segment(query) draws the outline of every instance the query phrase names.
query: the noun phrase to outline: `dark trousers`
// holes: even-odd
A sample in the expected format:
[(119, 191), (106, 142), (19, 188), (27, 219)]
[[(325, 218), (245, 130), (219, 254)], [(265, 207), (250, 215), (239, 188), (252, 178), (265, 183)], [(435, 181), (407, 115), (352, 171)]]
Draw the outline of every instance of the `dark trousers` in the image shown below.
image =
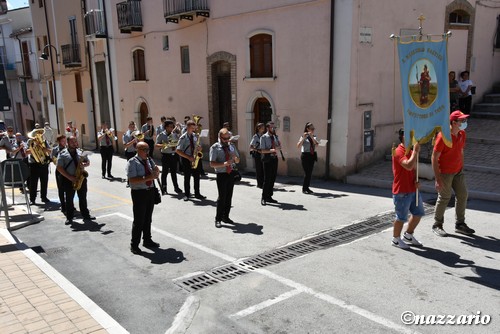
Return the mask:
[(301, 161), (303, 169), (305, 173), (302, 190), (307, 190), (309, 189), (312, 173), (315, 161), (315, 155), (314, 155), (310, 153), (302, 153), (301, 157)]
[(86, 177), (83, 181), (81, 188), (77, 191), (74, 190), (72, 182), (63, 176), (61, 176), (64, 191), (66, 198), (66, 217), (70, 220), (74, 218), (74, 213), (75, 209), (73, 201), (75, 193), (79, 194), (78, 195), (80, 212), (84, 217), (90, 215), (87, 205), (87, 181)]
[(273, 195), (273, 189), (276, 178), (278, 165), (278, 160), (276, 156), (272, 155), (269, 160), (263, 162), (264, 178), (262, 197), (264, 199), (270, 199)]
[(29, 184), (30, 194), (30, 201), (35, 202), (37, 196), (38, 186), (38, 180), (40, 180), (40, 195), (42, 199), (47, 198), (47, 193), (48, 181), (49, 175), (48, 164), (31, 163), (29, 164), (30, 172)]
[(174, 187), (174, 189), (178, 189), (177, 175), (177, 171), (178, 155), (176, 154), (162, 154), (162, 167), (161, 184), (162, 188), (166, 191), (167, 183), (167, 176), (170, 170), (171, 175), (171, 179)]
[(200, 193), (200, 168), (201, 160), (199, 163), (196, 169), (192, 169), (191, 167), (191, 163), (188, 159), (182, 158), (182, 161), (184, 173), (184, 191), (186, 196), (190, 196), (190, 180), (191, 176), (193, 176), (194, 182), (194, 187), (195, 195), (201, 194)]
[(132, 226), (132, 233), (131, 246), (138, 246), (141, 239), (141, 234), (144, 241), (151, 241), (151, 229), (152, 217), (154, 206), (154, 187), (149, 189), (139, 190), (131, 190), (131, 194), (133, 205), (133, 214), (134, 218)]
[(257, 187), (259, 188), (263, 188), (264, 180), (264, 175), (263, 164), (261, 158), (261, 154), (259, 153), (255, 153), (254, 156), (254, 158), (256, 173)]
[(66, 204), (65, 193), (63, 185), (63, 180), (61, 180), (65, 177), (56, 170), (55, 174), (56, 178), (56, 182), (58, 190), (58, 195), (61, 205), (61, 211), (66, 212)]
[(149, 154), (148, 152), (149, 157), (153, 157), (154, 147), (155, 144), (153, 139), (144, 139), (144, 143), (145, 142), (148, 144), (149, 148)]
[(468, 96), (464, 98), (459, 98), (459, 109), (465, 114), (470, 114), (471, 109), (472, 97), (470, 94), (469, 96)]
[(100, 148), (100, 152), (102, 160), (101, 167), (103, 176), (107, 173), (108, 176), (111, 175), (112, 161), (112, 159), (114, 151), (113, 146), (101, 146)]
[(216, 215), (215, 220), (219, 221), (225, 218), (229, 218), (230, 209), (231, 209), (232, 198), (234, 186), (234, 177), (227, 173), (217, 173), (216, 178), (218, 193), (217, 206), (216, 211)]

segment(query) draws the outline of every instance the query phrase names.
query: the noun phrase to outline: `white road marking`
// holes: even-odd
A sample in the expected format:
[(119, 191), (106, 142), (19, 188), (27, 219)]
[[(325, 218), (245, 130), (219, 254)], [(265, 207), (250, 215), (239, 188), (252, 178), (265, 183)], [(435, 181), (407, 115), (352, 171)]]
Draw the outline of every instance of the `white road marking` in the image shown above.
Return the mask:
[(295, 289), (282, 294), (274, 298), (267, 300), (255, 305), (249, 307), (236, 313), (229, 316), (230, 317), (236, 319), (242, 318), (261, 310), (278, 303), (299, 294), (303, 292), (302, 291)]
[(190, 325), (200, 305), (199, 297), (192, 295), (190, 295), (185, 302), (177, 314), (173, 322), (171, 327), (167, 330), (166, 334), (182, 334), (186, 332)]
[[(387, 319), (355, 305), (349, 304), (344, 301), (323, 293), (314, 290), (302, 284), (276, 274), (264, 269), (256, 269), (255, 272), (295, 289), (291, 291), (297, 291), (309, 294), (319, 299), (342, 308), (350, 311), (376, 323), (380, 324), (388, 328), (395, 330), (400, 333), (418, 333), (416, 331), (393, 322), (391, 320)], [(236, 264), (237, 259), (202, 245), (196, 243), (175, 235), (154, 227), (151, 227), (154, 231), (175, 240), (227, 261)], [(133, 222), (133, 218), (121, 213), (114, 213), (100, 217), (116, 215)], [(256, 306), (261, 305), (262, 303), (255, 305)], [(280, 300), (279, 301), (285, 300), (287, 298)]]

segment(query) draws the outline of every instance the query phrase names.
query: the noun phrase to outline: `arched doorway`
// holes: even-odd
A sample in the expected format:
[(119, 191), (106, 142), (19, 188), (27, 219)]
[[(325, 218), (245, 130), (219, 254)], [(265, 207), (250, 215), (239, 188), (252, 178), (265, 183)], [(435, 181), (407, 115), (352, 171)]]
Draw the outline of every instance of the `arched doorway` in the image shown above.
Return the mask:
[(138, 126), (139, 130), (141, 126), (146, 123), (146, 118), (148, 117), (149, 113), (148, 107), (146, 103), (145, 102), (141, 102), (139, 109), (140, 123)]
[(254, 119), (253, 127), (254, 129), (257, 123), (262, 123), (266, 124), (266, 123), (271, 121), (272, 119), (272, 110), (271, 105), (267, 98), (263, 97), (256, 99), (253, 109), (254, 117)]
[[(213, 86), (213, 117), (214, 131), (212, 131), (213, 136), (221, 128), (224, 122), (229, 122), (234, 130), (235, 124), (233, 125), (231, 103), (231, 88), (230, 63), (223, 60), (212, 64), (212, 76), (214, 81)], [(212, 142), (216, 140), (216, 137), (212, 138)]]

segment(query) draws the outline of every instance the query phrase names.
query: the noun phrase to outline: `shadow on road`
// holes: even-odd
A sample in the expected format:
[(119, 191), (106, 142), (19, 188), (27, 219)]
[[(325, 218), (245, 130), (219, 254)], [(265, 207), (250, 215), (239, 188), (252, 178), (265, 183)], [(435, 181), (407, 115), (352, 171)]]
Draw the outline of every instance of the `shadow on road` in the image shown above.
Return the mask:
[(98, 224), (97, 221), (84, 219), (81, 223), (74, 220), (72, 224), (71, 223), (71, 228), (73, 232), (80, 232), (84, 231), (95, 232), (101, 232), (104, 234), (109, 234), (113, 232), (114, 231), (101, 231), (102, 227), (106, 225), (105, 223)]
[(184, 257), (183, 252), (177, 250), (172, 248), (165, 249), (159, 248), (155, 249), (148, 249), (154, 252), (152, 253), (148, 252), (143, 249), (142, 256), (151, 260), (151, 264), (160, 264), (171, 263), (175, 264), (183, 262), (186, 258)]
[(449, 237), (455, 238), (461, 240), (463, 244), (480, 249), (497, 253), (500, 253), (500, 239), (491, 236), (485, 237), (480, 236), (476, 235), (469, 236), (461, 235), (450, 234)]
[(223, 223), (221, 227), (226, 228), (233, 230), (233, 233), (240, 234), (249, 234), (262, 235), (263, 233), (263, 227), (264, 226), (253, 223), (245, 224), (236, 223), (232, 224), (227, 224)]

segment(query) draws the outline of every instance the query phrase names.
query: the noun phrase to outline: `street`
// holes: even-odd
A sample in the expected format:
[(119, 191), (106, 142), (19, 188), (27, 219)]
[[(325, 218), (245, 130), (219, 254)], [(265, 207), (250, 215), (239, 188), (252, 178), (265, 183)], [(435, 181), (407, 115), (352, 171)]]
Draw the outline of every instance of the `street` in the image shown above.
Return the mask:
[[(252, 177), (246, 177), (235, 187), (231, 215), (236, 224), (215, 228), (214, 221), (217, 192), (214, 173), (201, 180), (201, 192), (207, 199), (184, 202), (181, 195), (174, 194), (170, 176), (167, 180), (169, 194), (155, 208), (153, 216), (153, 239), (161, 245), (159, 249), (149, 250), (142, 247), (143, 255), (133, 255), (129, 250), (132, 213), (130, 190), (125, 187), (125, 159), (114, 156), (112, 173), (116, 179), (103, 181), (100, 176), (100, 154), (90, 156), (88, 187), (89, 210), (98, 218), (95, 222), (77, 220), (72, 226), (64, 225), (64, 217), (54, 204), (32, 208), (45, 215), (45, 221), (14, 231), (14, 235), (40, 254), (45, 260), (131, 333), (306, 333), (436, 333), (492, 333), (500, 331), (500, 276), (499, 205), (494, 202), (469, 200), (466, 221), (476, 232), (476, 236), (454, 234), (454, 208), (447, 209), (444, 228), (451, 235), (442, 239), (431, 233), (432, 213), (423, 218), (415, 233), (424, 244), (423, 248), (413, 247), (407, 251), (390, 246), (393, 203), (390, 191), (312, 179), (312, 196), (301, 193), (301, 178), (278, 177), (274, 198), (280, 203), (260, 206), (261, 191)], [(401, 316), (406, 310), (422, 316), (446, 316), (475, 315), (489, 324), (456, 325), (404, 324)], [(49, 197), (53, 203), (58, 201), (54, 175), (50, 174)], [(432, 201), (436, 194), (422, 194), (424, 201)], [(183, 189), (183, 177), (179, 174), (179, 185)], [(374, 221), (379, 227), (369, 228)]]

